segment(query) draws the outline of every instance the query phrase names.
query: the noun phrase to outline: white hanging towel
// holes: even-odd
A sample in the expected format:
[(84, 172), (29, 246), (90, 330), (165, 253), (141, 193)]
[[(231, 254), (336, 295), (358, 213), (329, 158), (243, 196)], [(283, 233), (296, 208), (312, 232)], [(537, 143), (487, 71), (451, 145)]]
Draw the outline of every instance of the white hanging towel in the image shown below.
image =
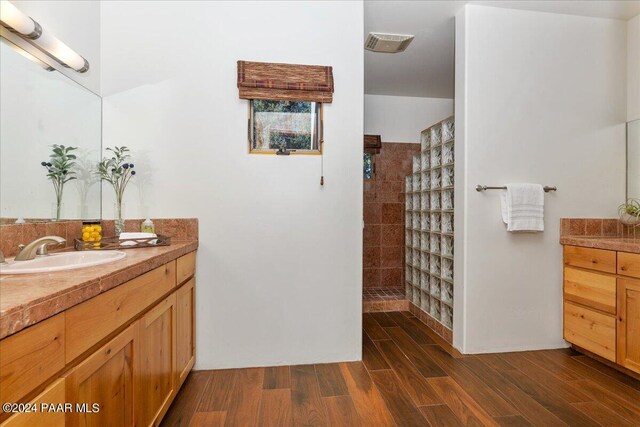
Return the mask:
[(523, 183), (517, 184), (506, 184), (507, 189), (501, 192), (501, 208), (503, 221), (507, 226), (507, 231), (524, 231), (535, 232), (544, 230), (544, 191), (543, 186), (539, 184)]

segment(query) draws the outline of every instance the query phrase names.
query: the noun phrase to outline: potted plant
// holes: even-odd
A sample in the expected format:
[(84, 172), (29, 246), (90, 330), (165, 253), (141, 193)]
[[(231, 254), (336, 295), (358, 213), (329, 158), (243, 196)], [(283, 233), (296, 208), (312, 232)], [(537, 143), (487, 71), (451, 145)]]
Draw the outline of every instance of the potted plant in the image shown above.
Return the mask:
[(637, 199), (628, 199), (625, 203), (621, 204), (618, 209), (620, 220), (623, 224), (631, 226), (636, 226), (640, 225), (640, 201)]
[(76, 179), (74, 169), (76, 156), (72, 152), (78, 148), (74, 147), (54, 144), (52, 147), (52, 152), (49, 157), (49, 161), (44, 161), (40, 164), (47, 169), (47, 177), (52, 182), (56, 196), (56, 211), (55, 220), (60, 220), (64, 186), (67, 182)]
[(124, 231), (124, 221), (122, 217), (122, 202), (125, 189), (130, 180), (136, 173), (134, 169), (134, 165), (127, 160), (131, 157), (127, 146), (117, 147), (105, 149), (113, 153), (113, 157), (109, 158), (104, 158), (98, 165), (97, 172), (101, 179), (111, 184), (115, 192), (116, 198), (116, 210), (115, 231), (118, 236)]

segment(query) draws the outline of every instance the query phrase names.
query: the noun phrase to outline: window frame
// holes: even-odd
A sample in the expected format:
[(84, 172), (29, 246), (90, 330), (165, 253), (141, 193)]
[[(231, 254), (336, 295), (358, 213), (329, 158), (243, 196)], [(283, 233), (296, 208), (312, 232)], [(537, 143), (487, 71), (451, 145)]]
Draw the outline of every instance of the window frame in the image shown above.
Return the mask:
[[(315, 124), (317, 128), (317, 135), (318, 149), (287, 151), (287, 155), (323, 155), (323, 103), (315, 101), (301, 101), (306, 102), (315, 103), (317, 107), (317, 111)], [(248, 150), (249, 154), (272, 155), (277, 155), (278, 150), (274, 149), (262, 150), (253, 148), (253, 128), (254, 124), (253, 115), (253, 99), (248, 99)], [(283, 100), (270, 100), (268, 101), (283, 102)], [(301, 102), (299, 101), (290, 101), (293, 102)]]

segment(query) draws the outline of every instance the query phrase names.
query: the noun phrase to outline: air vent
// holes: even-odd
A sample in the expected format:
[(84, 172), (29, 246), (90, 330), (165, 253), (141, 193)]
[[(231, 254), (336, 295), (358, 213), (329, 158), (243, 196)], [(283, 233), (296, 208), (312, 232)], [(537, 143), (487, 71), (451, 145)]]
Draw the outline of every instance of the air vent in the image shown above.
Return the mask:
[(376, 52), (387, 53), (396, 53), (404, 51), (414, 38), (415, 37), (412, 35), (388, 34), (378, 33), (369, 33), (365, 42), (365, 49)]

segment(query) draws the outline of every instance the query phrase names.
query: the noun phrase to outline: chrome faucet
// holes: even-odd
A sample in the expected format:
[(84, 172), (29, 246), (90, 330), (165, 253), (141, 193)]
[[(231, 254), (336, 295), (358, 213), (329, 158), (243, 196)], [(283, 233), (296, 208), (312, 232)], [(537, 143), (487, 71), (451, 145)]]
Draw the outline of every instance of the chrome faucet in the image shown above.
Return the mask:
[(48, 246), (53, 245), (59, 245), (65, 243), (66, 239), (56, 236), (44, 236), (46, 237), (39, 238), (24, 246), (21, 249), (14, 259), (14, 261), (21, 261), (30, 260), (34, 259), (36, 255), (48, 255)]

